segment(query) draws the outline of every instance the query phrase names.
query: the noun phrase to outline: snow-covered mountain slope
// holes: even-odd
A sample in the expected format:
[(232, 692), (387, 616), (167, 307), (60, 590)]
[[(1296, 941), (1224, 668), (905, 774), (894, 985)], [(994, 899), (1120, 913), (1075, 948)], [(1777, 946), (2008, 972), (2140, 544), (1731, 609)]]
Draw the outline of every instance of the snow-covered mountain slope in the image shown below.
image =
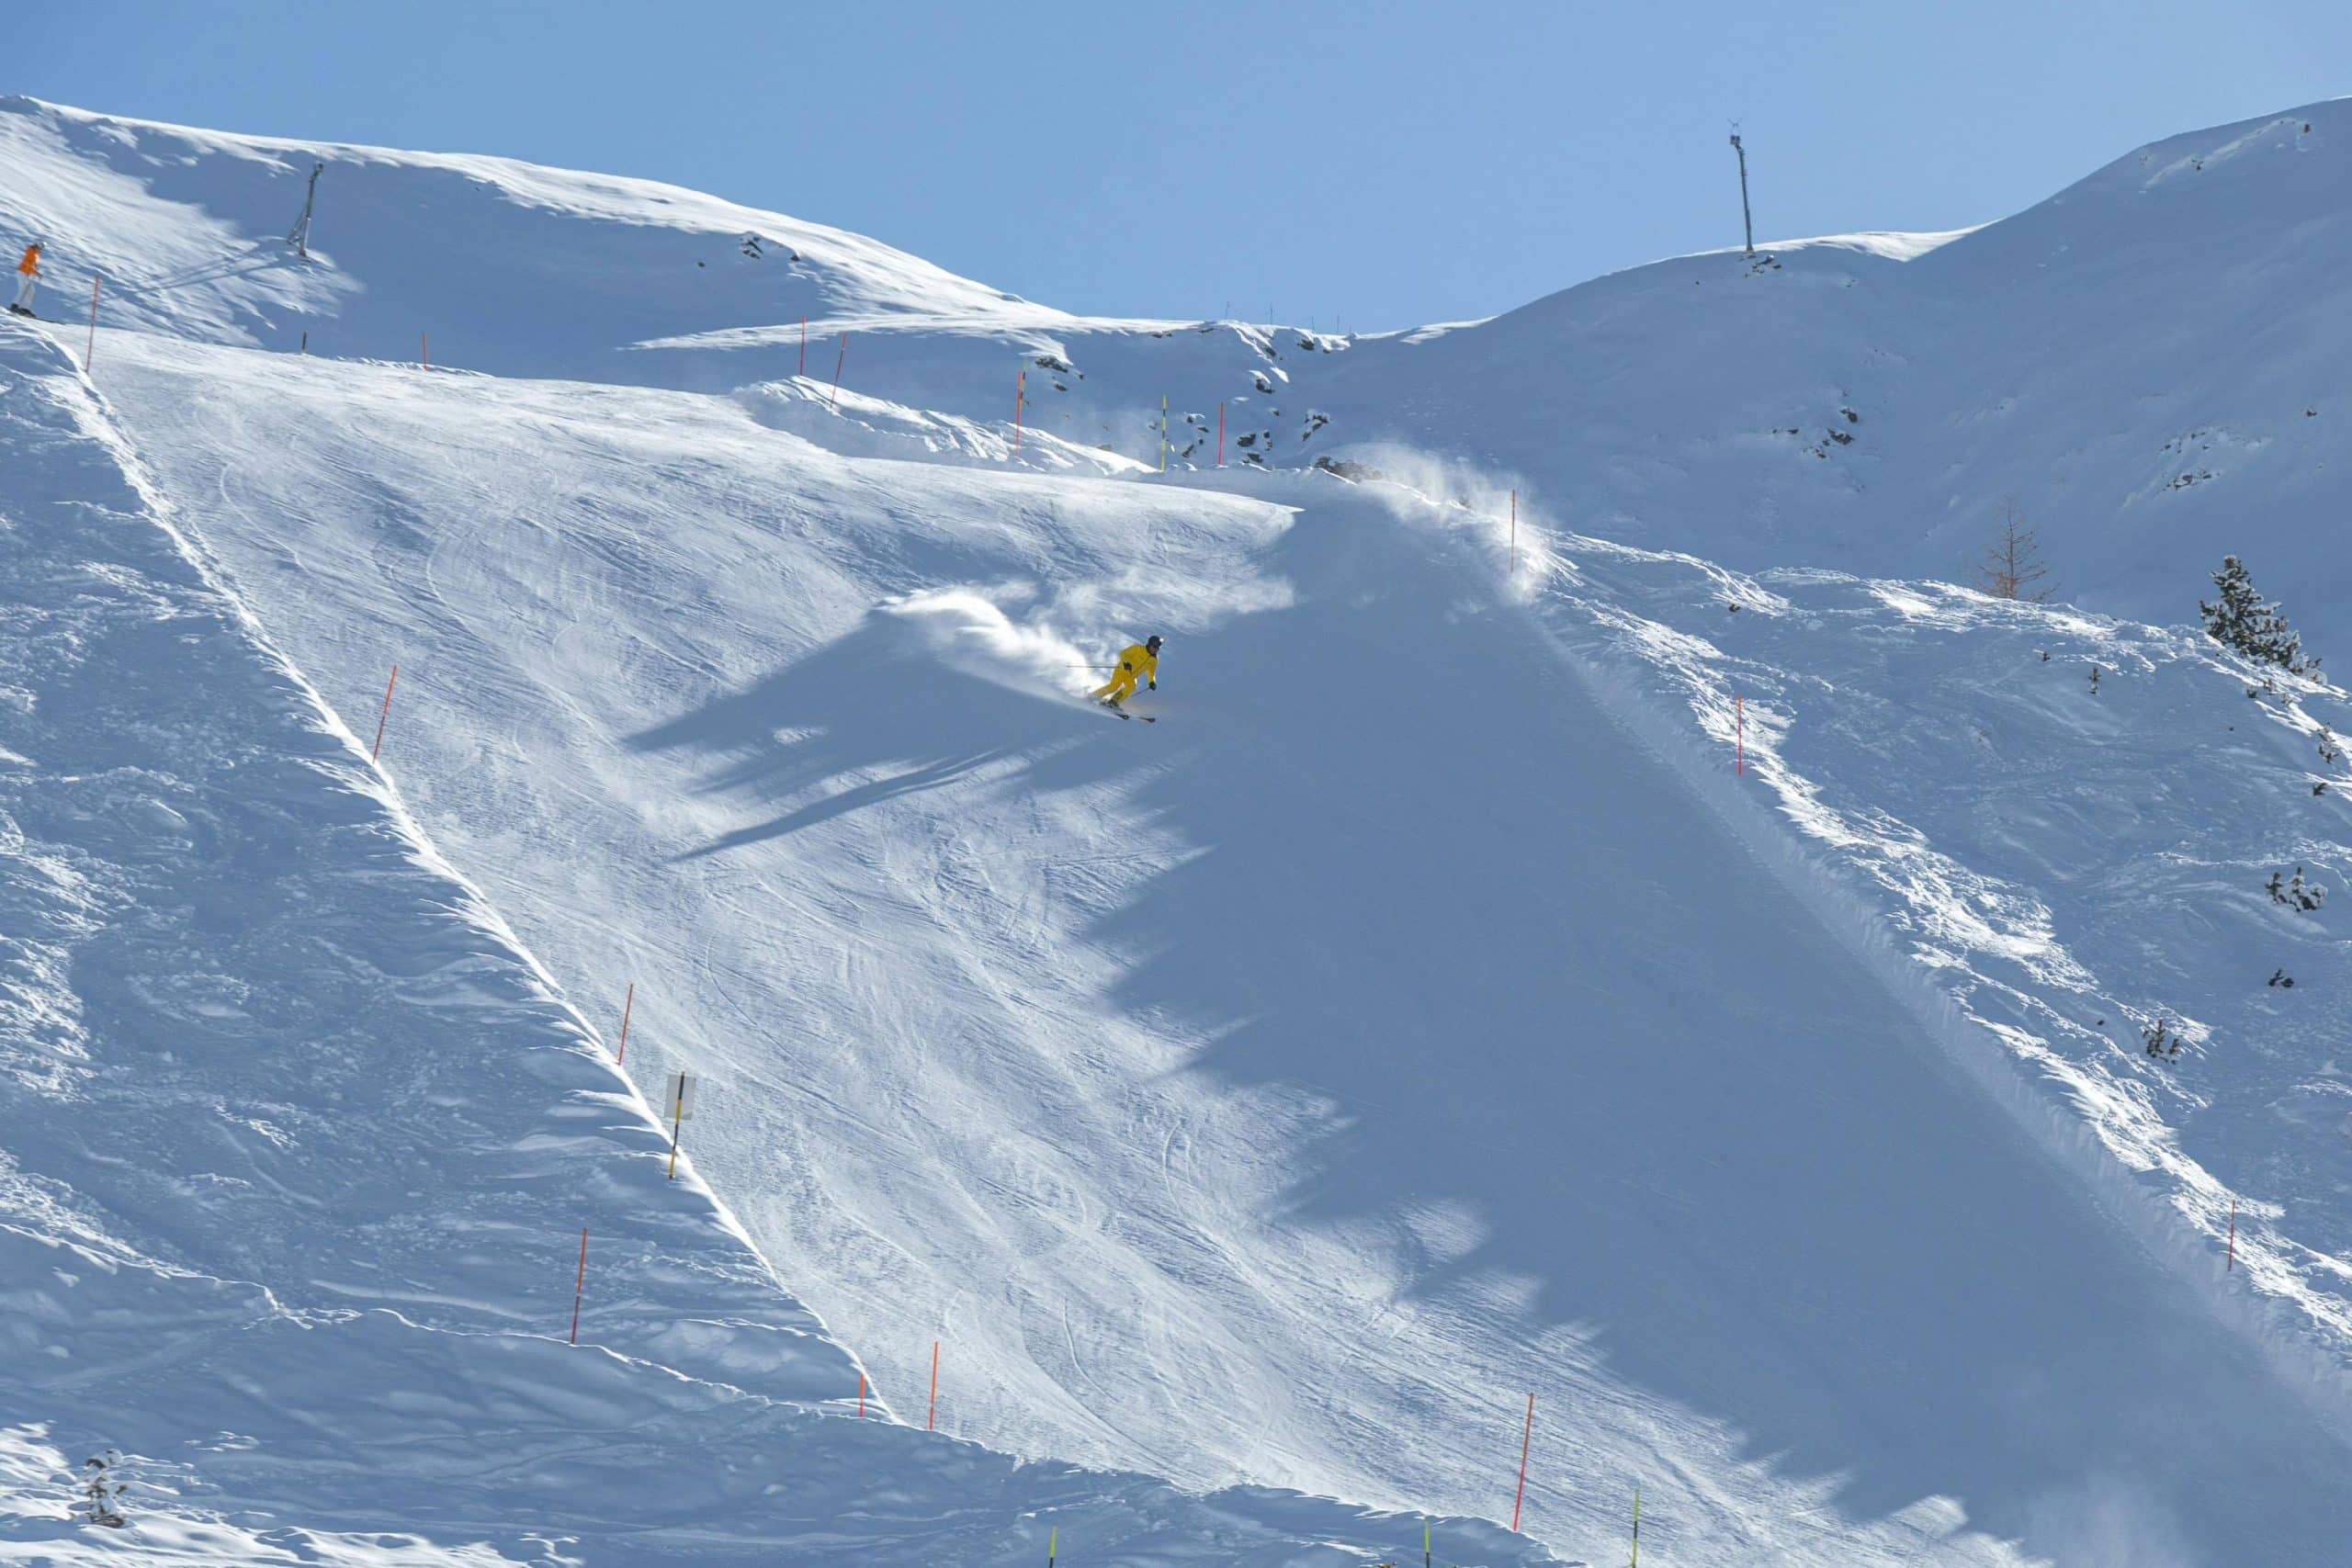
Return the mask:
[[(793, 1300), (685, 1162), (673, 1182), (654, 1115), (481, 897), (441, 860), (355, 737), (195, 561), (97, 400), (53, 346), (16, 325), (0, 330), (0, 1562), (424, 1564), (806, 1562), (853, 1546), (860, 1562), (1030, 1562), (1056, 1530), (1068, 1561), (1347, 1563), (1402, 1549), (1419, 1523), (1266, 1492), (1190, 1498), (1156, 1481), (1015, 1461), (889, 1419), (879, 1391), (857, 1420), (858, 1364)], [(82, 1458), (111, 1447), (124, 1453), (120, 1533), (74, 1520)], [(1438, 1539), (1485, 1562), (1544, 1560), (1492, 1526), (1439, 1520)], [(590, 1232), (578, 1345), (567, 1344), (581, 1227)]]
[[(742, 1227), (691, 1189), (677, 1220), (759, 1299), (724, 1321), (803, 1326), (805, 1354), (734, 1376), (735, 1334), (626, 1352), (664, 1392), (661, 1462), (706, 1478), (741, 1445), (808, 1457), (796, 1517), (833, 1517), (829, 1546), (915, 1561), (1036, 1543), (988, 1533), (1034, 1475), (1092, 1498), (1098, 1554), (1135, 1556), (1148, 1518), (1236, 1517), (1261, 1554), (1394, 1537), (1399, 1521), (1257, 1494), (1197, 1503), (1131, 1479), (1038, 1469), (809, 1414), (792, 1376), (853, 1365), (792, 1297), (810, 1303), (905, 1414), (944, 1343), (942, 1426), (1012, 1451), (1503, 1517), (1527, 1389), (1539, 1394), (1528, 1529), (1559, 1551), (1613, 1560), (1634, 1483), (1660, 1560), (1809, 1562), (2329, 1562), (2352, 1530), (2346, 1460), (2344, 1160), (2328, 1008), (2342, 963), (2325, 909), (2290, 914), (2260, 890), (2269, 870), (2344, 874), (2315, 723), (2345, 727), (2331, 695), (2298, 685), (2255, 699), (2197, 636), (1818, 569), (1951, 572), (2007, 494), (2041, 524), (2071, 595), (2177, 623), (2228, 548), (2331, 650), (2343, 568), (2326, 536), (2325, 401), (2346, 336), (2327, 268), (2341, 105), (2163, 143), (2009, 222), (1951, 236), (1863, 236), (1635, 268), (1486, 322), (1354, 341), (1218, 323), (1089, 322), (1002, 298), (875, 245), (682, 192), (484, 161), (330, 148), (311, 259), (282, 246), (308, 151), (6, 101), (0, 221), (49, 230), (57, 270), (108, 269), (97, 378), (205, 559), (352, 729), (372, 728), (388, 666), (401, 664), (378, 808), (468, 877), (498, 961), (536, 976), (520, 1006), (606, 1094), (624, 1152), (653, 1134), (561, 998), (611, 1030), (633, 981), (632, 1074), (703, 1074), (689, 1162)], [(451, 1373), (461, 1322), (407, 1305), (390, 1344), (346, 1353), (392, 1412)], [(1113, 648), (1153, 627), (1173, 638), (1153, 728), (1067, 703)], [(453, 1192), (458, 1234), (504, 1194), (502, 1153), (589, 1090), (560, 1077)], [(551, 1362), (542, 1456), (613, 1440), (571, 1357)], [(420, 1483), (363, 1515), (322, 1485), (322, 1531), (468, 1518)], [(458, 376), (255, 350), (408, 359), (424, 315), (456, 322)], [(435, 1485), (481, 1456), (505, 1404), (451, 1415)], [(669, 1278), (637, 1288), (643, 1328), (712, 1307)], [(760, 1401), (715, 1449), (674, 1438), (737, 1392)], [(1419, 491), (1283, 471), (1336, 449)], [(733, 1491), (713, 1504), (732, 1551), (780, 1539)], [(175, 1196), (110, 1232), (150, 1252), (186, 1218)], [(465, 1307), (529, 1317), (544, 1288), (530, 1271)], [(1752, 701), (1757, 770), (1726, 772), (1734, 695)], [(883, 1528), (845, 1476), (922, 1493)], [(215, 966), (266, 991), (276, 931)], [(39, 1434), (12, 1438), (0, 1475), (49, 1462)], [(369, 1300), (424, 1287), (354, 1263)], [(1204, 474), (1222, 403), (1236, 474)], [(848, 327), (853, 370), (832, 392), (826, 341)], [(2159, 1061), (2138, 1040), (2161, 1021), (2192, 1042)], [(191, 724), (262, 699), (198, 692)], [(1013, 366), (1030, 372), (1015, 461)], [(1515, 563), (1502, 490), (1523, 489)]]
[[(1846, 930), (1860, 892), (1776, 863), (1769, 817), (1614, 711), (1606, 678), (1503, 592), (1498, 523), (1301, 474), (1273, 506), (1228, 493), (839, 457), (758, 424), (738, 402), (662, 392), (435, 378), (107, 334), (107, 386), (197, 532), (306, 671), (364, 710), (394, 658), (404, 673), (386, 757), (424, 823), (551, 965), (613, 1008), (633, 978), (643, 1082), (683, 1064), (709, 1075), (696, 1152), (763, 1252), (903, 1398), (944, 1337), (956, 1428), (1018, 1450), (1498, 1514), (1523, 1393), (1540, 1395), (1530, 1529), (1566, 1552), (1600, 1561), (1642, 1477), (1657, 1550), (1699, 1560), (1981, 1562), (2214, 1560), (2235, 1541), (2315, 1562), (2352, 1520), (2331, 1410), (2289, 1337), (2247, 1337), (2144, 1250), (2161, 1218), (1996, 1093), (1935, 1005)], [(1170, 634), (1159, 726), (1121, 725), (1055, 694), (1142, 626)]]
[[(1176, 448), (1214, 440), (1207, 422), (1188, 431), (1181, 415), (1253, 390), (1253, 379), (1283, 351), (1338, 352), (1344, 341), (1251, 327), (1082, 319), (982, 286), (865, 237), (651, 182), (548, 169), (506, 160), (236, 136), (89, 113), (22, 97), (0, 98), (0, 232), (48, 237), (51, 282), (42, 313), (63, 318), (87, 309), (92, 273), (102, 273), (101, 321), (211, 343), (325, 355), (419, 361), (498, 374), (719, 389), (792, 376), (925, 410), (1011, 423), (1019, 369), (1028, 369), (1026, 421), (1050, 436), (1158, 461), (1159, 397), (1206, 388), (1177, 406)], [(314, 164), (323, 164), (306, 256), (288, 243)]]
[(1702, 766), (1730, 750), (1783, 817), (1886, 911), (1888, 949), (2061, 1095), (2111, 1155), (2284, 1309), (2271, 1325), (2305, 1353), (2341, 1368), (2351, 1352), (2352, 1089), (2335, 1055), (2336, 1009), (2348, 953), (2324, 899), (2345, 884), (2348, 767), (2337, 735), (2352, 719), (2341, 690), (2244, 663), (2195, 630), (2157, 628), (1981, 596), (1948, 587), (1795, 570), (1743, 577), (1684, 558), (1571, 536), (1543, 603), (1553, 635), (1611, 671), (1644, 713), (1687, 708), (1691, 725), (1668, 727)]
[(1593, 281), (1393, 356), (1355, 350), (1308, 394), (1335, 414), (1326, 439), (1391, 438), (1519, 473), (1553, 511), (1589, 532), (1649, 547), (1690, 551), (1743, 570), (1797, 565), (1968, 581), (2009, 496), (2041, 530), (2064, 598), (2163, 624), (2188, 619), (2224, 551), (2239, 553), (2280, 594), (2317, 650), (2352, 648), (2352, 611), (2332, 587), (2352, 572), (2338, 519), (2352, 506), (2352, 468), (2340, 459), (2352, 405), (2352, 303), (2335, 260), (2352, 242), (2352, 101), (2337, 101), (2156, 142), (2008, 220), (1907, 247), (1857, 239), (1770, 248), (1771, 264), (1752, 266), (1736, 251), (1666, 262)]
[[(958, 420), (1012, 421), (1015, 369), (1025, 368), (1030, 428), (1159, 466), (1160, 399), (1170, 400), (1170, 461), (1184, 466), (1229, 465), (1288, 468), (1384, 440), (1440, 451), (1522, 480), (1529, 501), (1613, 539), (1698, 553), (1744, 570), (1792, 564), (1966, 581), (2007, 497), (2041, 527), (2067, 596), (2158, 624), (2186, 616), (2224, 548), (2281, 589), (2343, 578), (2334, 521), (2348, 505), (2334, 429), (2352, 413), (2346, 297), (2334, 274), (2352, 220), (2340, 198), (2352, 152), (2352, 102), (2329, 102), (2151, 144), (2008, 220), (1939, 235), (1861, 234), (1670, 260), (1585, 283), (1487, 321), (1362, 338), (1237, 323), (1103, 321), (1069, 316), (949, 275), (872, 241), (665, 186), (471, 159), (228, 137), (14, 100), (0, 100), (0, 227), (52, 235), (59, 296), (107, 272), (101, 319), (202, 340), (290, 350), (308, 328), (315, 353), (413, 360), (430, 332), (437, 362), (493, 372), (715, 389), (801, 378), (803, 401), (841, 374), (849, 390)], [(282, 243), (312, 160), (325, 160), (314, 255), (303, 263)], [(2352, 645), (2341, 595), (2293, 603), (2317, 647)], [(744, 255), (747, 232), (782, 241)]]

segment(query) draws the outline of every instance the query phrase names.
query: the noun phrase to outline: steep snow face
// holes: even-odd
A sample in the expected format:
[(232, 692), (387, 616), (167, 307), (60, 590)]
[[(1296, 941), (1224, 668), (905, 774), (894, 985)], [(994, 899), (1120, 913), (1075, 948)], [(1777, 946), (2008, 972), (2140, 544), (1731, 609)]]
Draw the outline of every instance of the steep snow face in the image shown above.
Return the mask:
[[(1693, 1560), (1810, 1562), (2328, 1562), (2345, 1538), (2337, 1072), (2309, 1008), (2331, 990), (2327, 913), (2271, 903), (2268, 870), (2342, 876), (2313, 688), (2260, 692), (2194, 637), (1787, 563), (1952, 572), (2004, 492), (2018, 496), (2072, 595), (2177, 620), (2225, 547), (2276, 592), (2338, 571), (2320, 436), (2346, 334), (2328, 276), (2337, 105), (2154, 147), (2010, 222), (1951, 236), (1856, 236), (1635, 268), (1489, 321), (1358, 341), (1256, 326), (1074, 321), (858, 247), (749, 255), (725, 203), (517, 165), (336, 149), (310, 263), (277, 242), (303, 151), (16, 104), (0, 119), (28, 172), (0, 215), (62, 233), (60, 265), (120, 267), (119, 321), (234, 350), (104, 333), (98, 375), (205, 543), (334, 708), (371, 729), (386, 667), (403, 666), (387, 757), (420, 821), (598, 1019), (639, 983), (631, 1070), (706, 1075), (688, 1160), (904, 1409), (945, 1344), (944, 1425), (1016, 1450), (1499, 1514), (1526, 1389), (1540, 1395), (1531, 1529), (1592, 1560), (1617, 1550), (1627, 1483), (1644, 1478), (1652, 1540)], [(1150, 729), (1066, 703), (1109, 650), (1151, 626), (1170, 631), (1170, 687)], [(409, 355), (410, 317), (447, 312), (467, 368), (673, 388), (516, 382), (293, 359), (298, 311), (342, 355)], [(814, 1445), (812, 1512), (870, 1513), (839, 1479), (901, 1462), (799, 1408), (734, 1440)], [(880, 1530), (905, 1561), (977, 1549), (1028, 1472), (980, 1457), (988, 1487), (924, 1495), (940, 1532)], [(385, 1349), (340, 1351), (384, 1387), (480, 1346), (409, 1309)], [(1250, 1506), (1250, 1551), (1381, 1537), (1360, 1516)], [(1467, 508), (1288, 473), (1334, 446)], [(1102, 1538), (1132, 1553), (1163, 1494), (1110, 1478)], [(650, 1440), (683, 1444), (718, 1381), (676, 1351), (686, 1389)], [(1724, 775), (1735, 694), (1753, 698), (1758, 770)], [(52, 1438), (14, 1429), (0, 1474), (47, 1462)], [(452, 1414), (453, 1452), (518, 1398)], [(1503, 486), (1527, 501), (1510, 593)], [(352, 251), (324, 232), (334, 187), (351, 190)], [(2234, 1191), (2245, 1252), (2211, 1282)], [(2326, 653), (2336, 605), (2290, 605)], [(644, 1333), (691, 1300), (641, 1289)], [(2188, 1043), (2154, 1058), (2138, 1042), (2158, 1022)], [(1555, 514), (1621, 541), (1544, 536)], [(1029, 372), (1013, 476), (1012, 378)], [(617, 1142), (650, 1156), (639, 1106)]]
[(1759, 265), (1733, 252), (1683, 258), (1602, 278), (1395, 355), (1351, 354), (1309, 394), (1336, 418), (1323, 440), (1392, 438), (1519, 474), (1532, 495), (1582, 529), (1624, 542), (1693, 552), (1746, 570), (1796, 564), (1968, 582), (2008, 496), (2039, 525), (2064, 598), (2159, 623), (2187, 619), (2225, 550), (2242, 555), (2307, 630), (2315, 651), (2352, 646), (2352, 614), (2342, 596), (2307, 592), (2346, 577), (2342, 516), (2352, 503), (2340, 430), (2352, 416), (2352, 295), (2341, 287), (2335, 260), (2352, 242), (2352, 103), (2335, 102), (2155, 143), (2018, 216), (1922, 247), (1773, 246)]
[[(2270, 1366), (2146, 1250), (2163, 1226), (1998, 1089), (2009, 1068), (1869, 947), (1866, 884), (1792, 863), (1761, 804), (1723, 798), (1730, 779), (1617, 709), (1618, 675), (1556, 626), (1607, 621), (1594, 606), (1502, 594), (1502, 521), (1298, 475), (1277, 508), (1235, 494), (842, 458), (758, 424), (730, 400), (267, 359), (114, 334), (100, 344), (130, 425), (222, 565), (322, 683), (364, 709), (396, 656), (406, 693), (386, 753), (421, 818), (552, 965), (611, 1012), (636, 980), (635, 1071), (705, 1074), (696, 1157), (766, 1254), (906, 1404), (943, 1339), (951, 1426), (1012, 1449), (1499, 1514), (1527, 1389), (1539, 1396), (1530, 1532), (1581, 1558), (1613, 1550), (1633, 1478), (1658, 1549), (1698, 1559), (1792, 1562), (2217, 1560), (2249, 1540), (2286, 1561), (2322, 1561), (2352, 1520), (2337, 1439), (2307, 1404), (2304, 1371)], [(1106, 652), (1148, 626), (1170, 635), (1153, 728), (1070, 702)]]
[(1750, 794), (1770, 800), (1845, 890), (1883, 908), (1889, 950), (1984, 1041), (1996, 1041), (2091, 1130), (2120, 1172), (2186, 1222), (2163, 1241), (2201, 1280), (2241, 1270), (2265, 1306), (2263, 1337), (2333, 1401), (2352, 1348), (2351, 1235), (2342, 1196), (2352, 1188), (2352, 1095), (2335, 1044), (2335, 1010), (2309, 1004), (2343, 987), (2347, 953), (2328, 903), (2347, 875), (2345, 729), (2352, 713), (2340, 690), (2244, 663), (2201, 635), (1987, 599), (1949, 587), (1783, 570), (1744, 578), (1697, 560), (1570, 536), (1540, 602), (1550, 633), (1607, 668), (1637, 711), (1690, 715), (1662, 732), (1702, 766), (1731, 753)]
[[(856, 1420), (860, 1367), (781, 1286), (685, 1160), (668, 1180), (667, 1139), (597, 1039), (477, 893), (441, 861), (360, 744), (184, 549), (95, 395), (49, 344), (14, 325), (0, 343), (0, 1560), (28, 1562), (465, 1564), (769, 1563), (854, 1552), (862, 1562), (1034, 1562), (1055, 1531), (1078, 1561), (1345, 1564), (1399, 1551), (1419, 1523), (1265, 1492), (1192, 1498), (1148, 1479), (1027, 1464), (897, 1423), (878, 1389)], [(121, 1533), (74, 1518), (84, 1457), (119, 1450)], [(1539, 1562), (1542, 1551), (1487, 1525), (1441, 1519), (1437, 1537), (1473, 1561)], [(577, 1346), (568, 1341), (583, 1226), (589, 1241)]]

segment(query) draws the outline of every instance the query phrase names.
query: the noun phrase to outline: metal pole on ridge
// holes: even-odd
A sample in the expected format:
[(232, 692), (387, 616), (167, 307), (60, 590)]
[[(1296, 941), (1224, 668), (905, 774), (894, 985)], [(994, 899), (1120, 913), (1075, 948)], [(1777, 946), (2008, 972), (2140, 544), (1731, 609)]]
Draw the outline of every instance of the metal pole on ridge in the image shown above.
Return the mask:
[(304, 205), (299, 219), (288, 237), (288, 243), (292, 244), (299, 257), (308, 260), (307, 243), (310, 231), (317, 183), (323, 167), (323, 163), (315, 162), (309, 176)]
[(1728, 139), (1737, 156), (1743, 208), (1743, 219), (1746, 256), (1752, 261), (1756, 254), (1753, 240), (1744, 147), (1740, 135), (1735, 130)]

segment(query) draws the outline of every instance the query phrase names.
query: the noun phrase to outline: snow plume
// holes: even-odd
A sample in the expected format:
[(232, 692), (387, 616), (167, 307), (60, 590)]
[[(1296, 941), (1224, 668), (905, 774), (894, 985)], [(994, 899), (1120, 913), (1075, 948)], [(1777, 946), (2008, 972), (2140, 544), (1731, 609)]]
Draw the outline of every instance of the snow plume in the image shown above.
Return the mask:
[[(1046, 626), (1017, 624), (998, 604), (975, 588), (959, 587), (912, 593), (884, 605), (885, 611), (918, 628), (939, 655), (952, 658), (976, 673), (1007, 685), (1030, 688), (1041, 684), (1073, 692), (1084, 691), (1102, 678), (1090, 672), (1106, 660), (1090, 660), (1080, 649)], [(1004, 596), (1026, 598), (1031, 591), (1015, 587)]]
[[(1523, 592), (1522, 585), (1540, 581), (1552, 566), (1546, 523), (1528, 484), (1512, 472), (1490, 470), (1469, 463), (1398, 445), (1375, 443), (1349, 448), (1346, 457), (1380, 476), (1367, 487), (1376, 495), (1392, 485), (1475, 531), (1500, 570), (1511, 573), (1514, 594)], [(1412, 510), (1400, 504), (1392, 507), (1400, 517), (1409, 516)], [(1512, 525), (1515, 495), (1518, 524)]]

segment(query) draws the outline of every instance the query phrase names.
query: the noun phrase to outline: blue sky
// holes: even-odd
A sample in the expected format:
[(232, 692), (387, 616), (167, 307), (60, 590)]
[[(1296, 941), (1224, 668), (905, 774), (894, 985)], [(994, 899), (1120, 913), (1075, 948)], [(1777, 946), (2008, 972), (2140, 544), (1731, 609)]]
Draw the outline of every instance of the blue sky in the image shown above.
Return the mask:
[(1868, 228), (1953, 228), (2012, 212), (2146, 140), (2346, 92), (2352, 7), (2337, 3), (1889, 3), (1588, 5), (1217, 3), (972, 5), (683, 3), (134, 4), (86, 0), (19, 7), (0, 88), (122, 114), (237, 130), (514, 157), (663, 179), (870, 234), (983, 281), (1074, 310), (1191, 317), (1225, 313), (1373, 329), (1493, 313), (1608, 269), (1739, 240), (1731, 121), (1748, 142), (1759, 239)]

